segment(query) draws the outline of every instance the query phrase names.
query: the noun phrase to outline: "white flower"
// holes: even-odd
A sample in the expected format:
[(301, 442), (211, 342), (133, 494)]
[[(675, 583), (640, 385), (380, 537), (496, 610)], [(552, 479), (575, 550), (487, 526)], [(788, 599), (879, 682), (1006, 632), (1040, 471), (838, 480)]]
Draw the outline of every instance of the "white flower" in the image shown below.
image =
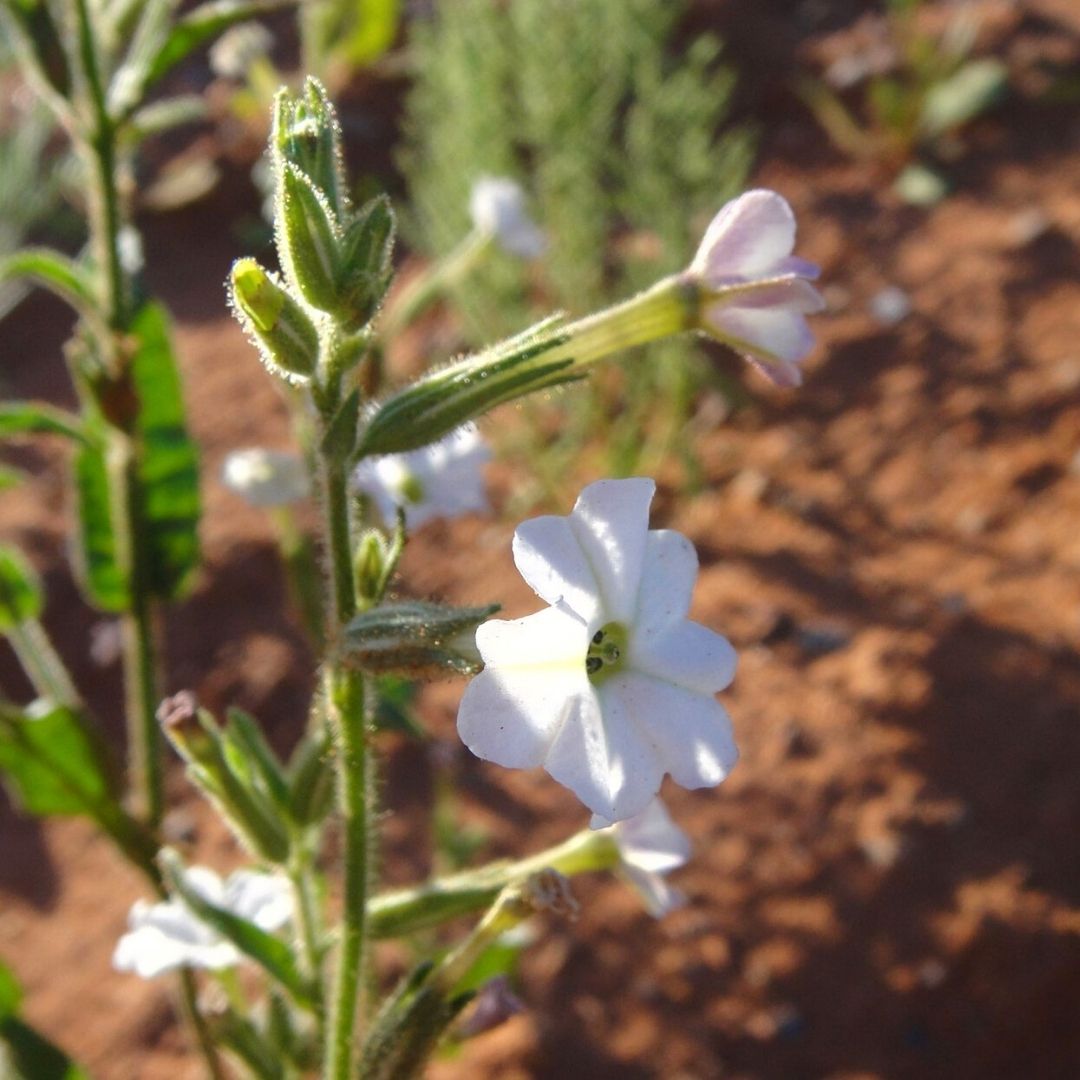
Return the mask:
[(512, 549), (518, 570), (550, 608), (515, 621), (492, 620), (480, 626), (475, 637), (486, 667), (467, 687), (458, 715), (458, 730), (465, 744), (480, 757), (511, 768), (543, 766), (553, 778), (571, 789), (593, 812), (614, 823), (641, 812), (657, 792), (665, 772), (686, 788), (713, 786), (722, 781), (737, 758), (730, 720), (713, 695), (731, 682), (737, 658), (728, 640), (687, 618), (698, 561), (691, 542), (673, 530), (648, 530), (649, 506), (656, 487), (651, 479), (602, 480), (585, 488), (569, 517), (544, 516), (523, 523), (516, 532)]
[(484, 176), (478, 179), (473, 185), (470, 197), (470, 212), (474, 226), (480, 233), (492, 236), (507, 253), (526, 259), (536, 259), (546, 250), (546, 238), (543, 232), (530, 217), (525, 206), (525, 193), (517, 183), (509, 178)]
[(793, 255), (796, 225), (791, 207), (779, 194), (765, 190), (752, 190), (725, 205), (712, 220), (688, 272), (704, 286), (706, 294), (702, 302), (701, 328), (739, 352), (779, 386), (797, 386), (802, 380), (798, 365), (808, 354), (815, 343), (804, 316), (824, 309), (824, 301), (811, 283), (819, 275), (819, 267)]
[[(129, 971), (148, 979), (182, 966), (218, 970), (235, 966), (242, 958), (237, 948), (200, 919), (178, 898), (152, 904), (137, 900), (129, 913), (129, 930), (119, 941), (113, 955), (113, 966), (119, 971)], [(183, 871), (186, 884), (206, 900), (247, 920), (266, 931), (277, 930), (291, 918), (292, 900), (288, 883), (281, 877), (248, 870), (237, 870), (224, 881), (210, 868), (195, 866)]]
[(655, 797), (642, 812), (624, 821), (611, 825), (597, 814), (593, 816), (591, 827), (609, 833), (618, 851), (619, 865), (617, 870), (638, 892), (650, 914), (658, 918), (685, 903), (681, 892), (668, 884), (663, 876), (684, 865), (692, 852), (689, 838), (673, 821), (661, 800)]
[(491, 457), (490, 449), (476, 428), (469, 425), (434, 443), (414, 451), (365, 459), (358, 466), (353, 475), (354, 487), (374, 499), (381, 517), (388, 523), (393, 522), (397, 505), (404, 508), (407, 525), (411, 530), (435, 518), (451, 518), (472, 512), (483, 512), (488, 509), (482, 467)]
[(305, 464), (299, 455), (260, 448), (249, 448), (230, 453), (226, 458), (222, 470), (222, 479), (225, 485), (252, 505), (262, 508), (284, 505), (304, 499), (309, 492), (310, 482)]

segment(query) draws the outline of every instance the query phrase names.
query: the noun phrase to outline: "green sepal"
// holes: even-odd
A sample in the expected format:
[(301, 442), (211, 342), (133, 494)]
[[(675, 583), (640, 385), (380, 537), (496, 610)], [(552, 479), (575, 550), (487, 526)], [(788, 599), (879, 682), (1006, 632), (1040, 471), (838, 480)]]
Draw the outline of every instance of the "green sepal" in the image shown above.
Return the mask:
[(319, 354), (319, 336), (317, 327), (307, 312), (289, 293), (275, 273), (264, 270), (255, 259), (243, 258), (234, 262), (230, 275), (230, 300), (234, 311), (271, 371), (287, 379), (308, 377), (315, 371)]
[(283, 1064), (276, 1050), (249, 1019), (228, 1008), (212, 1018), (209, 1025), (214, 1041), (230, 1051), (245, 1064), (257, 1080), (282, 1080), (286, 1075)]
[(343, 221), (349, 210), (340, 125), (334, 108), (325, 89), (317, 79), (308, 75), (300, 92), (293, 92), (285, 88), (279, 91), (274, 103), (273, 122), (270, 144), (276, 171), (280, 177), (285, 165), (292, 164), (325, 196), (335, 216)]
[(43, 608), (43, 595), (40, 580), (33, 569), (18, 550), (3, 544), (0, 548), (0, 633), (12, 630), (22, 622), (39, 617)]
[(414, 678), (433, 678), (448, 674), (473, 674), (481, 667), (479, 655), (470, 645), (472, 633), (478, 625), (500, 609), (498, 604), (463, 609), (420, 600), (378, 606), (353, 617), (344, 629), (342, 637), (342, 660), (370, 674), (381, 675), (393, 674)]
[(184, 878), (182, 861), (176, 852), (165, 847), (158, 856), (169, 890), (179, 896), (198, 918), (207, 923), (265, 971), (286, 990), (292, 999), (305, 1008), (312, 1009), (314, 1005), (313, 989), (302, 976), (292, 951), (286, 942), (249, 921), (208, 901), (200, 894), (188, 886)]
[(267, 741), (257, 721), (241, 709), (231, 707), (227, 711), (223, 736), (227, 759), (234, 772), (245, 777), (248, 784), (257, 786), (268, 799), (280, 810), (285, 810), (288, 804), (288, 781), (281, 763)]
[(380, 405), (362, 433), (357, 457), (404, 452), (429, 445), (501, 404), (536, 391), (574, 381), (584, 376), (572, 371), (574, 360), (561, 352), (555, 360), (545, 360), (545, 355), (567, 343), (567, 336), (558, 332), (556, 317), (543, 322), (490, 351), (427, 374)]
[(261, 769), (245, 760), (235, 733), (231, 735), (222, 730), (207, 710), (192, 708), (175, 711), (162, 722), (164, 734), (187, 763), (188, 778), (212, 801), (238, 838), (256, 857), (281, 865), (287, 861), (290, 848), (289, 837), (274, 799), (265, 788), (265, 781)]
[(337, 311), (338, 303), (337, 289), (340, 228), (327, 196), (296, 166), (286, 161), (278, 178), (278, 193), (275, 211), (276, 236), (279, 257), (290, 283), (311, 306), (325, 312)]
[(392, 276), (392, 256), (396, 227), (395, 216), (389, 199), (381, 194), (364, 205), (348, 226), (343, 237), (338, 275), (338, 313), (348, 328), (358, 328), (369, 322), (380, 306)]
[(303, 827), (324, 821), (334, 807), (335, 775), (332, 758), (333, 749), (329, 737), (321, 730), (303, 738), (294, 752), (289, 765), (288, 786), (288, 812), (291, 819), (296, 825)]
[(340, 405), (330, 422), (321, 442), (321, 450), (324, 455), (337, 462), (347, 461), (356, 445), (360, 406), (360, 389), (353, 389)]

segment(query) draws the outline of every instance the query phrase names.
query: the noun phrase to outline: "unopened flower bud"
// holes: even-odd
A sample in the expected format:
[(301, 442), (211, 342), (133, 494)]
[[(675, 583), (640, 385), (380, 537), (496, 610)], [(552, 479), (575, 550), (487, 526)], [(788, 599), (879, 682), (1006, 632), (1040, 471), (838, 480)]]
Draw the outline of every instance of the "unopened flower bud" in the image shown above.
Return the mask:
[(360, 539), (354, 559), (354, 571), (357, 597), (362, 605), (369, 605), (377, 600), (383, 581), (387, 554), (385, 542), (381, 534), (374, 530), (369, 530)]
[(254, 259), (244, 258), (234, 263), (230, 276), (230, 299), (234, 311), (269, 368), (285, 378), (308, 377), (314, 372), (319, 354), (319, 337), (317, 328), (311, 318), (298, 302), (291, 297), (276, 275), (263, 269)]

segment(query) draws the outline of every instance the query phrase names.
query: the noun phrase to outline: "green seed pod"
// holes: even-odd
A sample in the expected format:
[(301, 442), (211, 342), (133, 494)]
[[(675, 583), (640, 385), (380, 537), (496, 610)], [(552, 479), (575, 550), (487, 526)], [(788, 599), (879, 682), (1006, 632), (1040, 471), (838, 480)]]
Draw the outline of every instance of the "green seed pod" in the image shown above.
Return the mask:
[(315, 324), (305, 310), (289, 293), (275, 274), (267, 271), (252, 258), (243, 258), (234, 263), (230, 276), (230, 298), (234, 313), (272, 371), (288, 379), (309, 377), (315, 370), (319, 354), (319, 335)]

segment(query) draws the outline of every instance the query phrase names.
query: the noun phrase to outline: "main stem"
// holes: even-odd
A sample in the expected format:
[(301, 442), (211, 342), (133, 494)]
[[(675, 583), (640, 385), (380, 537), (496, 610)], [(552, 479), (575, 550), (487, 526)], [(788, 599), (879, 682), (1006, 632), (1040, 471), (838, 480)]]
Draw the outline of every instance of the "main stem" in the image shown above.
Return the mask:
[[(369, 837), (367, 715), (363, 677), (359, 672), (348, 670), (333, 658), (325, 670), (324, 682), (327, 716), (336, 744), (339, 807), (344, 827), (344, 876), (343, 911), (336, 973), (332, 993), (325, 1076), (328, 1080), (350, 1080), (353, 1072), (354, 1037), (365, 959), (369, 865)], [(323, 491), (331, 585), (333, 625), (328, 628), (327, 641), (335, 643), (356, 609), (347, 480), (344, 465), (328, 456), (323, 463)]]

